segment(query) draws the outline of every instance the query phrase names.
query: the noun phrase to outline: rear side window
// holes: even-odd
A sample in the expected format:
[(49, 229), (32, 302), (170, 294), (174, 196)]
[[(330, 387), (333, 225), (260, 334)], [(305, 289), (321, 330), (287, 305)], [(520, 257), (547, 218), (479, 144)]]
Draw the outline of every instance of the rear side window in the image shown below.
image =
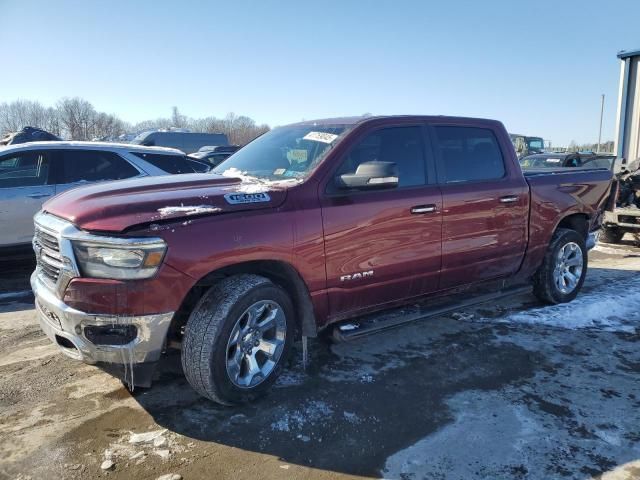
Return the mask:
[(174, 155), (157, 154), (134, 152), (130, 152), (134, 155), (142, 159), (156, 167), (170, 174), (178, 174), (193, 173), (197, 171), (189, 161), (186, 156)]
[(105, 151), (97, 151), (67, 150), (62, 152), (62, 178), (60, 184), (73, 183), (85, 181), (90, 182), (125, 179), (139, 175), (138, 171), (124, 159), (114, 153)]
[(15, 154), (10, 154), (0, 158), (0, 188), (36, 186), (45, 185), (48, 179), (49, 167), (48, 159), (40, 152), (29, 151)]
[(450, 183), (488, 180), (502, 178), (505, 174), (504, 160), (494, 132), (489, 129), (470, 127), (444, 126), (435, 126), (435, 147), (439, 160), (439, 175), (441, 182)]
[(398, 179), (399, 187), (417, 186), (426, 184), (425, 163), (422, 142), (422, 131), (420, 127), (393, 127), (382, 129), (372, 132), (351, 148), (337, 173), (339, 175), (350, 173), (355, 173), (359, 165), (364, 162), (375, 161), (392, 162), (397, 165), (399, 175)]

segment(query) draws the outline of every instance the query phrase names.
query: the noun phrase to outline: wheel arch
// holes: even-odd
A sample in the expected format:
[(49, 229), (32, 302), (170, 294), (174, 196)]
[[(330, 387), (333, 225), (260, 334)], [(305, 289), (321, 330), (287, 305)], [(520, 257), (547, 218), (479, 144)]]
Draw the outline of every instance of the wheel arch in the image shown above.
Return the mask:
[(556, 225), (553, 231), (554, 233), (561, 228), (565, 228), (573, 230), (579, 233), (586, 240), (588, 236), (589, 232), (590, 219), (588, 215), (584, 213), (572, 213), (561, 218)]
[(317, 326), (312, 301), (306, 284), (296, 269), (286, 262), (277, 260), (253, 260), (227, 266), (212, 271), (205, 275), (194, 284), (183, 301), (179, 309), (174, 316), (169, 332), (169, 341), (179, 339), (183, 328), (187, 321), (191, 312), (198, 301), (208, 289), (222, 279), (231, 276), (241, 274), (256, 274), (267, 278), (284, 289), (291, 297), (294, 308), (297, 334), (310, 337), (317, 337)]

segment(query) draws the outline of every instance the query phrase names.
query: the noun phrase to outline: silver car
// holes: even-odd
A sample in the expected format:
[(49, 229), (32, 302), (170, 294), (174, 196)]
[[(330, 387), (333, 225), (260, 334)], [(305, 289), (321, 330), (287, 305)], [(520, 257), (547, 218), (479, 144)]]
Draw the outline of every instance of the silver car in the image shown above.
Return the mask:
[(87, 142), (62, 142), (36, 142), (0, 147), (0, 252), (6, 253), (29, 248), (33, 234), (33, 217), (47, 199), (65, 190), (88, 183), (146, 176), (201, 172), (207, 170), (207, 166), (191, 159), (177, 149), (122, 144)]

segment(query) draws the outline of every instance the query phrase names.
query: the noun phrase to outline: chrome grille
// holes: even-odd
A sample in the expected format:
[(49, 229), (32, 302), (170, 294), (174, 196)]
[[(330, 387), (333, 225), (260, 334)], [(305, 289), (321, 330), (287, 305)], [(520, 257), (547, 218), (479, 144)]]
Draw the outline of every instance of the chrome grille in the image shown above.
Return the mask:
[(33, 240), (34, 250), (36, 254), (37, 268), (42, 277), (54, 286), (58, 280), (63, 264), (58, 240), (55, 236), (36, 225), (35, 234)]

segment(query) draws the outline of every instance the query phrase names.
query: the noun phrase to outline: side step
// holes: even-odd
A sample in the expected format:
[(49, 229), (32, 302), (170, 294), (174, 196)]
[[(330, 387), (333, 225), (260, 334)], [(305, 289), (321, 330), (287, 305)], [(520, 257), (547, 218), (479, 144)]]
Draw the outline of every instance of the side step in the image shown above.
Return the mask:
[(404, 325), (408, 323), (441, 315), (472, 306), (507, 297), (531, 292), (531, 286), (523, 286), (475, 296), (462, 300), (449, 296), (437, 303), (411, 305), (360, 317), (338, 323), (333, 330), (333, 339), (338, 342), (346, 342)]

